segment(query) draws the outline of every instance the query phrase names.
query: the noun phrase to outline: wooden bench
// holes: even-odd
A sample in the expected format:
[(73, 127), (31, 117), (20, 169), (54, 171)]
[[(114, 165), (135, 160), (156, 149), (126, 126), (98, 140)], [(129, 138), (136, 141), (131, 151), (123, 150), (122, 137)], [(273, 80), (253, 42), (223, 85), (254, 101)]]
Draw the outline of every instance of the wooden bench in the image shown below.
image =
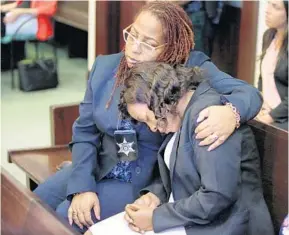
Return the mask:
[(55, 212), (41, 202), (40, 199), (29, 190), (24, 187), (7, 172), (1, 167), (1, 204), (2, 202), (1, 211), (1, 234), (10, 235), (40, 235), (38, 234), (45, 235), (57, 234), (66, 235), (71, 235), (80, 234), (59, 220)]
[(281, 129), (276, 128), (272, 126), (263, 124), (254, 120), (249, 122), (250, 125), (254, 133), (261, 160), (262, 178), (264, 196), (268, 206), (273, 222), (276, 234), (278, 235), (281, 224), (288, 212), (288, 132)]
[[(261, 159), (262, 175), (265, 199), (268, 205), (274, 225), (276, 233), (277, 234), (281, 224), (287, 213), (288, 203), (288, 132), (258, 122), (254, 120), (249, 122), (255, 135), (256, 140)], [(64, 160), (70, 159), (71, 156), (66, 146), (56, 146), (51, 148), (27, 150), (15, 151), (10, 151), (9, 156), (10, 162), (13, 162), (25, 171), (30, 182), (40, 183), (56, 171), (56, 166)], [(66, 106), (57, 106), (51, 108), (51, 114), (53, 139), (55, 144), (66, 144), (71, 140), (72, 132), (72, 128), (73, 121), (78, 117), (78, 104)]]

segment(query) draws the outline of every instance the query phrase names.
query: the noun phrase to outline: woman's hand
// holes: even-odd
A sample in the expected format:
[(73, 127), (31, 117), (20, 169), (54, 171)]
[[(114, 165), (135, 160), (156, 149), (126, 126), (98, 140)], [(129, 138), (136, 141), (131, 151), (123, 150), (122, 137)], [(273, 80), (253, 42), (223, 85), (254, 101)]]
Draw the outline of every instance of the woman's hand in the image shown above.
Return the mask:
[(229, 136), (233, 133), (236, 127), (236, 117), (234, 113), (231, 108), (232, 107), (226, 106), (211, 106), (206, 108), (200, 112), (197, 122), (200, 123), (195, 130), (196, 135), (196, 139), (202, 139), (199, 145), (202, 146), (210, 145), (207, 151), (210, 151), (216, 148), (225, 142)]
[(255, 119), (263, 123), (268, 124), (268, 125), (273, 123), (274, 121), (270, 114), (268, 113), (264, 113), (266, 114), (258, 114), (256, 118)]
[[(160, 205), (160, 199), (154, 194), (150, 192), (142, 196), (134, 202), (134, 204), (144, 206), (150, 207), (150, 208), (154, 209), (158, 206)], [(124, 218), (129, 224), (129, 226), (132, 230), (137, 232), (141, 232), (141, 229), (133, 225), (133, 221), (130, 217), (128, 213), (127, 212), (124, 216)]]
[(129, 223), (129, 227), (134, 231), (141, 233), (143, 233), (146, 231), (152, 231), (153, 229), (153, 214), (154, 208), (149, 207), (145, 205), (131, 204), (130, 204), (126, 206), (125, 211), (128, 215), (131, 220)]
[(160, 199), (154, 194), (150, 192), (146, 194), (137, 199), (134, 203), (135, 204), (141, 205), (145, 205), (152, 208), (155, 208), (160, 205)]
[(264, 102), (260, 111), (256, 117), (254, 118), (257, 120), (266, 124), (270, 124), (274, 122), (274, 121), (270, 114), (271, 110), (272, 110), (270, 106), (264, 101)]
[(100, 219), (100, 209), (99, 200), (97, 194), (93, 192), (86, 192), (74, 196), (72, 200), (71, 204), (68, 210), (68, 217), (70, 225), (74, 222), (79, 228), (83, 229), (83, 226), (89, 227), (94, 224), (94, 223), (91, 217), (91, 211), (93, 208), (96, 217), (99, 221)]

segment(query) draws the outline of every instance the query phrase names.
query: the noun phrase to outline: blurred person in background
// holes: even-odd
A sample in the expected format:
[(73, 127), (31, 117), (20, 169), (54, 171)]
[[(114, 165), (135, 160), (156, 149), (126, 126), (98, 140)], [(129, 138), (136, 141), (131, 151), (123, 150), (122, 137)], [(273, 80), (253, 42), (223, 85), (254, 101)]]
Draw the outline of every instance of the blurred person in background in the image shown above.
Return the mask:
[[(203, 52), (211, 57), (213, 52), (213, 45), (216, 33), (217, 27), (219, 23), (222, 12), (224, 5), (224, 1), (197, 1), (199, 0), (191, 1), (182, 1), (166, 0), (162, 0), (165, 1), (172, 2), (182, 7), (188, 15), (192, 22), (195, 38), (195, 49)], [(147, 2), (154, 1), (156, 0), (148, 0)]]
[(288, 130), (288, 1), (274, 0), (268, 2), (266, 12), (266, 25), (270, 28), (263, 34), (263, 42), (261, 60), (261, 72), (258, 86), (263, 95), (264, 102), (261, 110), (256, 119), (264, 123), (273, 125), (283, 129)]
[[(47, 1), (43, 0), (32, 0), (28, 1), (18, 0), (17, 1), (4, 4), (1, 5), (1, 42), (6, 43), (11, 42), (12, 38), (18, 40), (24, 40), (33, 39), (43, 41), (47, 40), (53, 36), (53, 25), (51, 21), (51, 17), (55, 14), (57, 7), (57, 0), (51, 0)], [(17, 36), (15, 34), (17, 29)]]

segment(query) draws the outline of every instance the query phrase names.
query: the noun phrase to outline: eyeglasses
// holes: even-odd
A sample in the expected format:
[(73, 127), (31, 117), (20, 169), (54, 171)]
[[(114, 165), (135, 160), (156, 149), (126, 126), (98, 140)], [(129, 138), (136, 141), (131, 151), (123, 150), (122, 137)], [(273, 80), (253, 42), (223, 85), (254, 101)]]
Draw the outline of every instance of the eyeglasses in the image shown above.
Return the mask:
[(150, 45), (144, 42), (138, 40), (138, 39), (128, 32), (128, 29), (133, 25), (129, 25), (128, 27), (123, 30), (123, 37), (125, 42), (132, 45), (136, 43), (140, 48), (142, 51), (143, 52), (153, 52), (158, 49), (166, 45), (166, 43), (156, 47)]

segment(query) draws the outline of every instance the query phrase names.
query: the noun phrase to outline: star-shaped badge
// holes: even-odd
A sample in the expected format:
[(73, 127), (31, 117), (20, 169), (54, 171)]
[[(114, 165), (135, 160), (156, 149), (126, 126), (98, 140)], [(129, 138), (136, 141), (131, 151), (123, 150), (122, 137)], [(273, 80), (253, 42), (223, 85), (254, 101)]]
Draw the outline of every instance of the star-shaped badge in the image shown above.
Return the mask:
[(128, 156), (130, 152), (134, 152), (136, 151), (132, 148), (132, 144), (133, 146), (134, 142), (127, 142), (125, 138), (124, 137), (123, 143), (119, 144), (117, 142), (118, 147), (119, 145), (120, 151), (119, 149), (118, 153), (123, 153)]

